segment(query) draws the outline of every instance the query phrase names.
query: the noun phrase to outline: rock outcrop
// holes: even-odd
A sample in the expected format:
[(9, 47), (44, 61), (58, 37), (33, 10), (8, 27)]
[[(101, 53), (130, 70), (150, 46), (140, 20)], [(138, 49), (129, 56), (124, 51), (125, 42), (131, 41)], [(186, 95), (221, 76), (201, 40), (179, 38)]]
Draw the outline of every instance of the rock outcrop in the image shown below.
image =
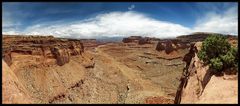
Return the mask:
[(62, 65), (69, 62), (69, 57), (72, 56), (77, 55), (81, 55), (84, 51), (84, 47), (80, 40), (70, 39), (65, 39), (55, 38), (52, 36), (24, 36), (4, 35), (3, 38), (3, 54), (2, 56), (6, 63), (10, 66), (12, 63), (12, 53), (16, 53), (28, 55), (35, 55), (44, 56), (44, 58), (52, 58), (56, 59), (56, 63), (61, 66)]
[(193, 103), (223, 103), (237, 103), (238, 101), (238, 76), (236, 75), (229, 75), (225, 74), (222, 76), (218, 76), (213, 74), (210, 68), (202, 63), (197, 56), (198, 51), (201, 49), (201, 42), (197, 42), (194, 46), (192, 45), (188, 54), (186, 54), (183, 60), (184, 61), (186, 62), (186, 66), (182, 74), (183, 74), (181, 78), (181, 82), (179, 86), (178, 90), (176, 94), (175, 101), (176, 104)]
[(181, 40), (171, 39), (165, 39), (167, 40), (163, 40), (159, 41), (156, 47), (156, 50), (159, 51), (165, 51), (166, 54), (168, 54), (174, 51), (176, 51), (180, 49), (185, 49), (190, 47), (189, 43), (180, 41)]
[(97, 43), (96, 39), (80, 39), (81, 42), (85, 48), (93, 47), (97, 47), (98, 45), (98, 41)]
[[(86, 76), (87, 71), (89, 68), (94, 68), (94, 63), (93, 56), (86, 51), (84, 51), (84, 46), (80, 40), (73, 39), (55, 38), (51, 36), (24, 36), (4, 35), (3, 38), (3, 68), (3, 93), (4, 103), (64, 103), (72, 103), (74, 100), (74, 98), (82, 97), (81, 91), (79, 94), (78, 92), (78, 97), (72, 97), (75, 89), (82, 89), (80, 85), (82, 85)], [(8, 60), (8, 65), (4, 62)]]
[(135, 36), (131, 36), (127, 38), (123, 38), (122, 42), (127, 43), (136, 43), (140, 45), (147, 44), (151, 44), (160, 40), (160, 39), (148, 37)]
[(130, 43), (130, 42), (134, 43), (138, 43), (139, 40), (143, 38), (140, 36), (131, 36), (127, 38), (123, 38), (122, 42), (126, 43)]
[(4, 58), (4, 59), (8, 65), (11, 65), (12, 63), (11, 51), (10, 48), (6, 48), (2, 51), (3, 53), (2, 54)]
[[(3, 36), (3, 69), (3, 103), (41, 103), (45, 104), (66, 103), (121, 103), (136, 103), (159, 104), (170, 104), (174, 103), (174, 97), (175, 97), (182, 71), (185, 65), (182, 59), (187, 63), (185, 70), (181, 79), (182, 80), (178, 90), (175, 102), (180, 103), (213, 103), (217, 103), (218, 96), (225, 101), (235, 102), (237, 92), (236, 89), (236, 76), (230, 76), (216, 77), (210, 74), (207, 67), (201, 65), (195, 54), (196, 54), (200, 48), (193, 43), (185, 42), (178, 39), (164, 40), (160, 40), (146, 37), (136, 40), (138, 37), (128, 43), (116, 43), (116, 42), (97, 44), (98, 48), (95, 48), (95, 40), (80, 39), (80, 40), (73, 39), (55, 38), (51, 36)], [(159, 52), (155, 50), (157, 43), (162, 41), (159, 50), (164, 52)], [(230, 39), (234, 44), (238, 44), (234, 39)], [(180, 50), (184, 48), (191, 48), (188, 54), (188, 49)], [(224, 92), (224, 89), (229, 89), (229, 92)], [(165, 49), (169, 54), (165, 54)], [(225, 88), (220, 85), (226, 85)], [(223, 92), (220, 94), (216, 93)]]
[(32, 99), (31, 98), (28, 94), (28, 91), (26, 89), (18, 79), (14, 72), (11, 70), (5, 62), (6, 61), (2, 60), (2, 103), (5, 104), (22, 104), (33, 103)]

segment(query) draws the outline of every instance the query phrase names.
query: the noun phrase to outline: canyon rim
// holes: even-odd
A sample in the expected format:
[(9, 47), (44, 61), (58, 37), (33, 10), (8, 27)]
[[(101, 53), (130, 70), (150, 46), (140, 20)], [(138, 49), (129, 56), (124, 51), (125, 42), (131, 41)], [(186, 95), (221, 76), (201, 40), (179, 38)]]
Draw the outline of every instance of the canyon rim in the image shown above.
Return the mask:
[[(175, 3), (139, 3), (135, 2), (131, 3), (116, 3), (112, 2), (108, 3), (84, 3), (80, 2), (72, 3), (49, 3), (45, 2), (33, 3), (3, 3), (2, 50), (2, 103), (5, 104), (238, 104), (238, 58), (238, 16), (238, 3), (187, 3), (183, 2)], [(178, 14), (177, 10), (183, 10), (182, 14)], [(207, 47), (212, 47), (211, 51)], [(147, 8), (145, 11), (141, 8)]]

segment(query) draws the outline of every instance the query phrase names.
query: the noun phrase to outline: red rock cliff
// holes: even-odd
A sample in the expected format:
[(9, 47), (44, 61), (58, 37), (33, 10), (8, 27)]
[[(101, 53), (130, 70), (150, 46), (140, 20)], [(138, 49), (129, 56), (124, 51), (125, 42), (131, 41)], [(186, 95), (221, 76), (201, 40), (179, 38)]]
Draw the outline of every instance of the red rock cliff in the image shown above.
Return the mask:
[(61, 66), (62, 65), (69, 62), (69, 56), (77, 55), (81, 55), (84, 51), (84, 47), (80, 40), (69, 39), (65, 39), (55, 38), (52, 36), (24, 36), (4, 35), (3, 38), (3, 54), (2, 56), (6, 63), (10, 66), (12, 63), (12, 53), (16, 53), (34, 55), (40, 55), (45, 57), (46, 58), (52, 58), (56, 59), (56, 63)]
[(161, 39), (148, 37), (134, 36), (129, 36), (131, 37), (123, 38), (122, 42), (125, 43), (136, 43), (140, 45), (147, 44), (151, 44), (151, 43), (159, 41)]
[(238, 78), (237, 74), (229, 75), (225, 74), (225, 72), (223, 76), (218, 76), (211, 73), (211, 69), (207, 65), (203, 65), (203, 62), (198, 59), (197, 54), (201, 47), (201, 42), (197, 42), (196, 44), (191, 46), (190, 51), (188, 54), (186, 54), (183, 60), (187, 63), (181, 79), (181, 82), (177, 91), (175, 101), (176, 104), (195, 103), (212, 103), (216, 104), (223, 103), (238, 103)]

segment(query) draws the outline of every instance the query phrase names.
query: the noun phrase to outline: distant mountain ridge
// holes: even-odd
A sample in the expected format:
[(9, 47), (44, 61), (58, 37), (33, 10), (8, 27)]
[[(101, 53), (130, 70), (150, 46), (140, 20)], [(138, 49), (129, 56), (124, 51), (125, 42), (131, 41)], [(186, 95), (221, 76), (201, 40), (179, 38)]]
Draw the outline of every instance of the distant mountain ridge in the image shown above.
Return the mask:
[[(217, 34), (222, 35), (233, 38), (233, 39), (237, 39), (238, 37), (238, 35), (220, 34), (222, 33), (205, 32), (194, 32), (194, 33), (183, 35), (176, 36), (175, 38), (167, 38), (155, 37), (151, 37), (149, 38), (154, 38), (163, 40), (168, 39), (176, 39), (188, 41), (190, 40), (193, 41), (199, 41), (199, 40), (201, 41), (207, 37), (212, 34)], [(95, 37), (97, 36), (93, 37), (87, 38), (73, 38), (61, 37), (57, 37), (55, 38), (68, 39), (96, 39), (97, 42), (120, 42), (124, 39), (122, 38), (132, 37), (130, 36), (122, 36), (116, 37), (100, 36)], [(38, 35), (6, 35), (9, 36), (40, 36)], [(46, 36), (54, 36), (52, 35), (43, 35)], [(134, 36), (139, 36), (137, 35), (131, 35)]]
[(237, 39), (239, 37), (236, 35), (232, 35), (226, 34), (216, 33), (202, 32), (196, 32), (191, 34), (185, 35), (181, 35), (177, 37), (176, 38), (180, 40), (185, 41), (193, 42), (202, 41), (209, 36), (213, 34), (224, 35), (222, 36), (227, 36), (227, 38)]

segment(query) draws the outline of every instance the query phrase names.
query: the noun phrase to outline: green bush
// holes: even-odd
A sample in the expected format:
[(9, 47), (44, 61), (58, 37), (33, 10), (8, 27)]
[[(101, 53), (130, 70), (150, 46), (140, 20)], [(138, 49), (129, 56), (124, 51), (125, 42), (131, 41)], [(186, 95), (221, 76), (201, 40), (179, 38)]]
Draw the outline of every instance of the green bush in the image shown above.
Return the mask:
[(218, 58), (214, 58), (210, 60), (210, 67), (212, 67), (212, 68), (217, 70), (214, 71), (221, 71), (221, 70), (223, 67), (223, 63), (220, 58), (216, 57)]
[(205, 64), (209, 64), (211, 68), (215, 69), (215, 71), (220, 72), (224, 69), (227, 68), (236, 67), (237, 69), (238, 59), (238, 55), (237, 48), (231, 47), (230, 43), (227, 40), (225, 36), (215, 34), (208, 37), (203, 41), (201, 50), (198, 52), (198, 56), (200, 60), (202, 60)]
[(237, 52), (235, 48), (231, 47), (230, 49), (231, 50), (227, 52), (226, 55), (222, 55), (220, 56), (224, 63), (226, 63), (225, 66), (226, 67), (230, 67), (234, 66), (236, 60), (235, 55), (236, 57), (236, 52)]

